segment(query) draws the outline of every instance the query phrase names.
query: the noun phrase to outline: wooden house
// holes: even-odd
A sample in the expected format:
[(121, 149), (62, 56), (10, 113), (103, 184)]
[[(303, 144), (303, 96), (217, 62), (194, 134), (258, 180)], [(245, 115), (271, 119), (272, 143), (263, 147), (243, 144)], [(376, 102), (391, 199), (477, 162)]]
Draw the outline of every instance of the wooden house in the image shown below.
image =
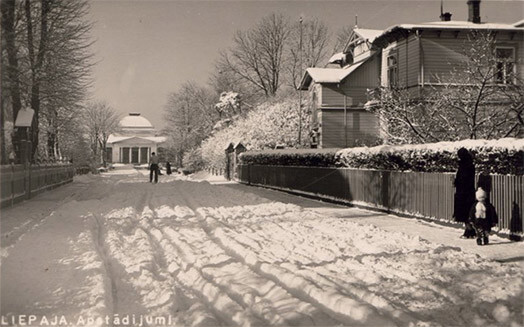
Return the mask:
[(381, 73), (381, 86), (396, 86), (411, 89), (414, 96), (421, 95), (424, 88), (428, 86), (437, 86), (444, 83), (454, 83), (452, 72), (454, 68), (459, 67), (464, 61), (466, 54), (471, 47), (473, 40), (472, 32), (492, 33), (495, 38), (495, 47), (494, 51), (497, 61), (497, 73), (493, 80), (493, 84), (513, 84), (518, 82), (517, 76), (524, 79), (524, 64), (522, 60), (524, 56), (524, 28), (506, 24), (482, 23), (475, 23), (471, 21), (441, 21), (437, 22), (418, 24), (401, 24), (389, 28), (376, 38), (373, 44), (373, 50), (382, 52)]
[(378, 120), (373, 114), (365, 110), (365, 105), (367, 101), (367, 90), (379, 87), (380, 66), (381, 62), (380, 54), (370, 49), (374, 39), (382, 31), (363, 29), (354, 29), (343, 56), (335, 59), (345, 67), (313, 68), (307, 69), (300, 83), (300, 90), (309, 91), (311, 105), (309, 109), (312, 116), (312, 129), (310, 134), (313, 146), (324, 148), (339, 147), (348, 147), (376, 143), (378, 136)]
[(383, 31), (355, 28), (342, 54), (335, 57), (342, 67), (338, 68), (307, 68), (300, 85), (300, 90), (308, 90), (311, 98), (312, 130), (312, 143), (324, 148), (331, 147), (348, 147), (373, 143), (380, 137), (379, 119), (365, 109), (370, 91), (379, 87), (398, 87), (407, 89), (414, 98), (425, 96), (423, 92), (444, 83), (453, 83), (451, 71), (466, 59), (465, 53), (472, 36), (472, 32), (492, 33), (495, 37), (495, 47), (494, 51), (497, 56), (497, 73), (491, 84), (515, 84), (524, 78), (524, 23), (506, 24), (484, 23), (480, 22), (480, 0), (468, 0), (467, 4), (469, 8), (468, 21), (451, 21), (451, 13), (442, 13), (438, 22), (395, 25)]

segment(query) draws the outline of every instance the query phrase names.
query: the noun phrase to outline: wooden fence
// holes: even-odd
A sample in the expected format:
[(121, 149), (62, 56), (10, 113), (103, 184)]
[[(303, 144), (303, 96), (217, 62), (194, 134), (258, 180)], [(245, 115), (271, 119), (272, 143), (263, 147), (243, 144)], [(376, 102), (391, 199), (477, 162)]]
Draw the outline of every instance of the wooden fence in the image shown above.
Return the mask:
[[(241, 182), (290, 191), (388, 211), (398, 213), (441, 220), (452, 221), (454, 202), (453, 174), (447, 173), (400, 172), (339, 168), (305, 167), (283, 166), (240, 165), (238, 169), (238, 178)], [(523, 188), (523, 176), (503, 175), (491, 175), (490, 179), (492, 187), (490, 199), (497, 210), (499, 217), (499, 227), (514, 233), (522, 233), (524, 195)]]
[(73, 177), (75, 172), (73, 165), (33, 165), (29, 166), (19, 165), (6, 165), (0, 166), (0, 186), (1, 207), (4, 208), (34, 196), (42, 192), (73, 181)]

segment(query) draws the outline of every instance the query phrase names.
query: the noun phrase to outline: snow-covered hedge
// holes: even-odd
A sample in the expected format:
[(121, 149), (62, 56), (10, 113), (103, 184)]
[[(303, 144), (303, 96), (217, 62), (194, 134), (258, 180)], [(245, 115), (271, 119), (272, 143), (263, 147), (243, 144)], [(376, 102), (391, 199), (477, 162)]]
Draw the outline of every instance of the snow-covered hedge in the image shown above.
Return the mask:
[(338, 149), (285, 149), (283, 150), (255, 151), (242, 153), (240, 156), (240, 160), (241, 164), (272, 165), (297, 166), (305, 166), (328, 167), (335, 166), (335, 160)]
[(368, 148), (364, 147), (344, 149), (337, 153), (336, 160), (338, 166), (357, 168), (404, 171), (452, 172), (457, 170), (457, 150), (463, 147), (469, 150), (473, 156), (477, 172), (486, 171), (491, 173), (523, 175), (524, 169), (524, 139), (507, 138), (496, 140), (466, 140), (454, 142), (442, 142), (429, 144), (407, 145), (399, 145), (391, 146), (385, 145)]
[(283, 145), (287, 147), (303, 147), (308, 139), (307, 135), (308, 127), (307, 115), (302, 115), (303, 122), (302, 125), (302, 145), (297, 145), (299, 123), (297, 107), (298, 103), (296, 99), (291, 98), (287, 99), (269, 101), (256, 107), (244, 117), (240, 118), (224, 129), (217, 132), (202, 143), (201, 148), (202, 158), (206, 167), (220, 169), (225, 167), (225, 148), (231, 143), (241, 142), (248, 150), (258, 150), (271, 149), (278, 145)]
[(498, 140), (467, 140), (455, 142), (444, 142), (429, 144), (407, 145), (385, 145), (373, 147), (362, 147), (343, 149), (299, 149), (254, 151), (241, 154), (240, 158), (241, 164), (276, 165), (296, 166), (343, 167), (384, 170), (401, 171), (434, 172), (455, 172), (457, 168), (457, 150), (463, 147), (467, 149), (472, 153), (477, 172), (488, 172), (492, 173), (522, 175), (524, 171), (524, 139), (507, 138)]

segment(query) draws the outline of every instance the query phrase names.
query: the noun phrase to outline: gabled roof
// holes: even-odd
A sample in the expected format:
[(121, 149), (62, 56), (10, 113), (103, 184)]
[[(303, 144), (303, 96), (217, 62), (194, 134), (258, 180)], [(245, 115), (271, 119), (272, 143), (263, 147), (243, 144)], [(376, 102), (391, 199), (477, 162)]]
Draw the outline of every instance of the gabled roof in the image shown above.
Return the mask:
[(108, 139), (107, 144), (112, 144), (122, 142), (126, 140), (135, 139), (141, 139), (149, 141), (156, 143), (161, 143), (166, 141), (166, 137), (160, 136), (116, 136), (112, 134), (111, 134)]
[(381, 30), (354, 28), (343, 50), (344, 53), (348, 53), (350, 50), (349, 51), (350, 46), (356, 42), (357, 41), (365, 41), (371, 43), (379, 36), (384, 32)]
[(401, 33), (407, 31), (439, 30), (460, 31), (474, 31), (472, 30), (496, 31), (524, 32), (524, 27), (518, 27), (514, 24), (494, 23), (475, 23), (467, 21), (439, 21), (435, 22), (432, 22), (416, 24), (401, 24), (392, 26), (383, 31), (380, 35), (376, 37), (373, 43), (376, 46), (383, 42), (389, 35), (393, 35), (396, 33)]
[(307, 68), (301, 81), (299, 88), (299, 90), (307, 90), (312, 81), (316, 83), (323, 83), (327, 84), (334, 83), (339, 83), (341, 82), (354, 71), (363, 64), (366, 60), (361, 61), (341, 68)]
[(455, 30), (459, 29), (470, 30), (524, 30), (511, 24), (499, 23), (475, 23), (467, 21), (437, 21), (435, 22), (431, 22), (416, 24), (401, 24), (389, 27), (388, 29), (384, 30), (380, 36), (398, 28), (407, 29), (448, 29)]
[(524, 19), (522, 20), (521, 20), (513, 24), (513, 26), (518, 27), (524, 27)]

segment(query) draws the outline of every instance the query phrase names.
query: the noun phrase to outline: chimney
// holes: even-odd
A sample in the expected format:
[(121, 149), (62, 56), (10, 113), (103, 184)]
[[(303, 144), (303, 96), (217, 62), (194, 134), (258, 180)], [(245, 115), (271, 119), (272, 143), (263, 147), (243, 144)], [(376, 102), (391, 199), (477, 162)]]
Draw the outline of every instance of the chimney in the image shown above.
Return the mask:
[(468, 21), (471, 22), (478, 24), (481, 22), (480, 13), (480, 0), (469, 0), (467, 1), (468, 7)]
[(451, 18), (452, 14), (448, 12), (444, 13), (443, 12), (440, 16), (441, 21), (451, 21)]
[(450, 21), (451, 19), (452, 14), (448, 12), (444, 13), (443, 6), (443, 0), (441, 0), (441, 4), (440, 9), (441, 13), (439, 17), (440, 17), (441, 21)]

